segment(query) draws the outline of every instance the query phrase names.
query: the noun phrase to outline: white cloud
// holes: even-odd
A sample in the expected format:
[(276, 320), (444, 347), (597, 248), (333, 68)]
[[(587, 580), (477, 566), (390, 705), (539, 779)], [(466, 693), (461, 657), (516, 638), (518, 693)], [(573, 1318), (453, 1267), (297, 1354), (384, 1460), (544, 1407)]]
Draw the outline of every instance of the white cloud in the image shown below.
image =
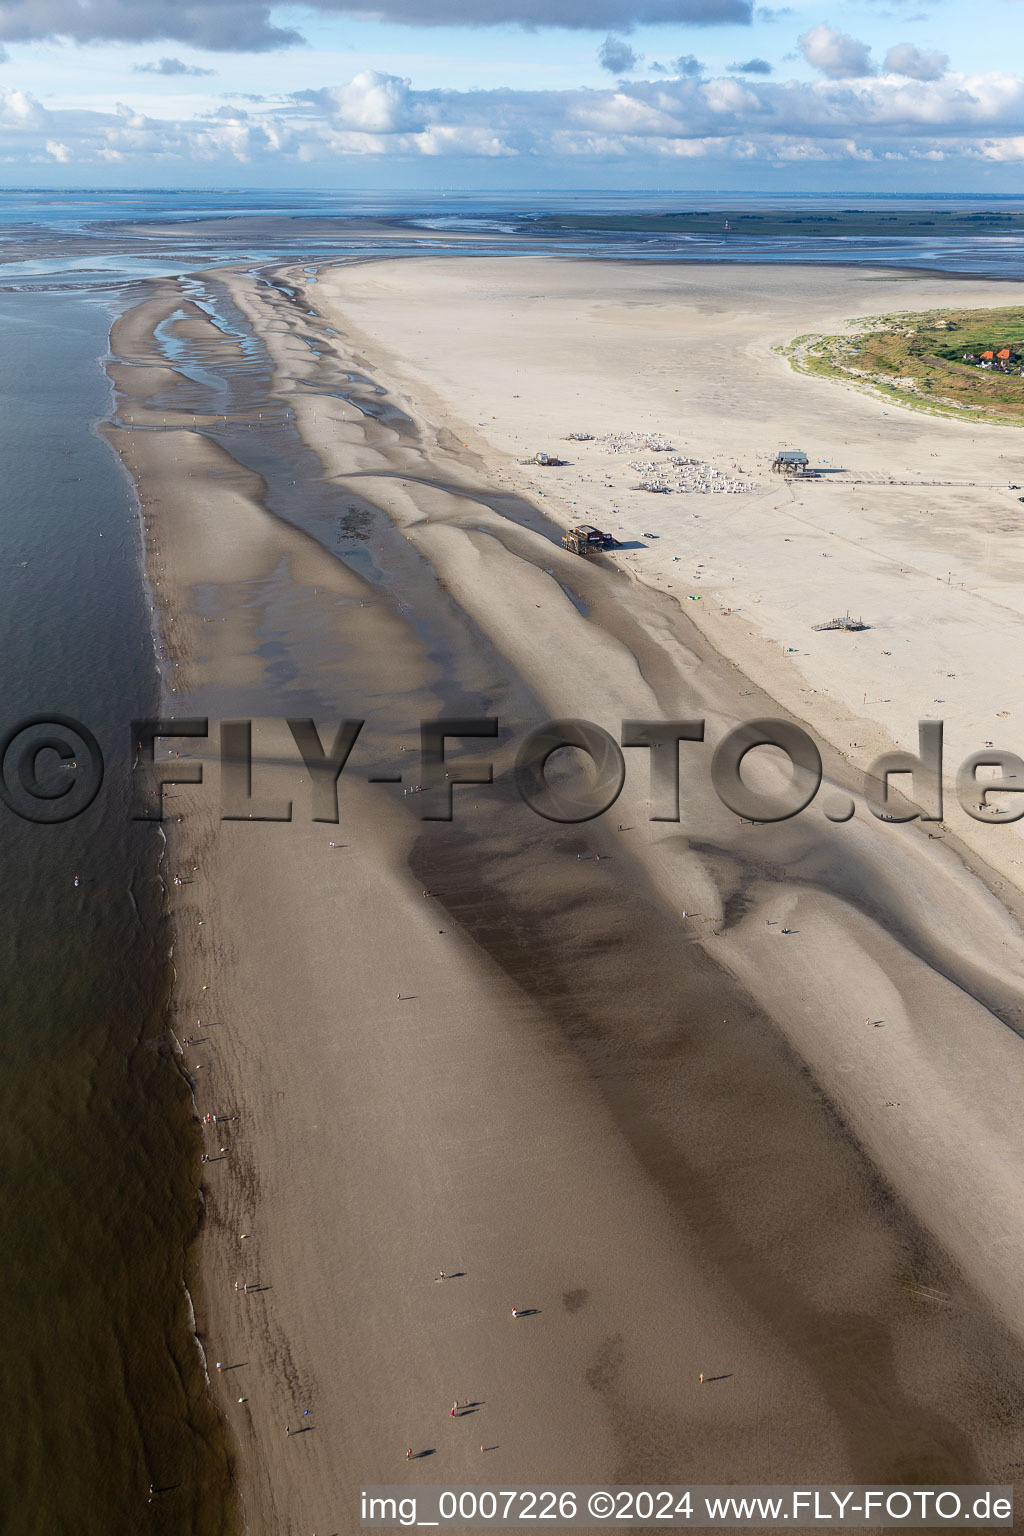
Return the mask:
[(768, 61), (759, 57), (755, 57), (743, 62), (734, 62), (725, 67), (732, 73), (749, 74), (767, 76), (775, 73), (772, 64)]
[(832, 79), (861, 77), (872, 73), (869, 46), (847, 34), (831, 27), (826, 23), (821, 23), (799, 38), (800, 47), (807, 62)]
[(45, 118), (45, 114), (40, 104), (32, 97), (21, 91), (3, 87), (0, 91), (0, 126), (26, 130), (42, 128)]
[(680, 56), (665, 63), (653, 62), (650, 67), (653, 71), (688, 78), (702, 76), (705, 72), (705, 66), (696, 56), (689, 54)]
[(899, 74), (921, 81), (932, 81), (940, 79), (947, 71), (949, 63), (948, 55), (937, 51), (923, 52), (910, 43), (902, 43), (889, 48), (886, 54), (884, 67), (887, 72)]
[(351, 82), (328, 93), (333, 105), (332, 118), (346, 128), (364, 132), (389, 134), (414, 126), (417, 116), (412, 107), (411, 81), (368, 69), (356, 75)]
[(71, 151), (68, 145), (54, 140), (50, 140), (45, 144), (46, 152), (60, 163), (68, 163), (71, 158)]
[(1024, 163), (1024, 135), (985, 141), (970, 151), (981, 159), (1002, 163), (1019, 164)]
[(156, 61), (133, 65), (133, 72), (154, 74), (164, 76), (209, 76), (215, 73), (212, 69), (188, 64), (175, 57), (163, 57)]
[(435, 125), (416, 136), (415, 147), (420, 153), (430, 155), (467, 155), (490, 158), (514, 156), (518, 152), (499, 135), (490, 132), (486, 129), (448, 125)]

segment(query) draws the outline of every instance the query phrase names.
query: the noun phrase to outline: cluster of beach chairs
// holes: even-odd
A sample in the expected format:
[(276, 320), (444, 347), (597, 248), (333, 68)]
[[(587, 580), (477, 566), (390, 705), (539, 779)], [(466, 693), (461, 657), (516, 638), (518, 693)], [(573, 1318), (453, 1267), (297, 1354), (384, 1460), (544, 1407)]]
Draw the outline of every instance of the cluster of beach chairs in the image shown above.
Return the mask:
[[(740, 494), (754, 491), (757, 487), (733, 473), (727, 472), (707, 461), (676, 454), (672, 443), (660, 435), (640, 432), (614, 432), (598, 436), (582, 431), (574, 431), (567, 434), (566, 440), (598, 443), (611, 453), (627, 453), (639, 455), (629, 460), (630, 468), (639, 474), (641, 480), (632, 488), (652, 493)], [(641, 458), (639, 454), (656, 454), (664, 456), (658, 459)]]
[(671, 453), (674, 447), (670, 442), (657, 435), (635, 432), (605, 434), (596, 440), (610, 451), (615, 453), (644, 451), (656, 453)]
[(706, 461), (674, 455), (669, 461), (632, 460), (629, 465), (642, 477), (635, 488), (655, 493), (741, 494), (755, 490), (754, 486)]
[[(676, 451), (668, 439), (651, 432), (607, 432), (597, 436), (590, 432), (567, 432), (566, 442), (596, 442), (610, 453), (636, 453), (637, 458), (629, 459), (629, 467), (641, 477), (633, 489), (665, 495), (672, 492), (689, 492), (704, 496), (736, 496), (757, 490), (757, 486), (702, 459), (693, 459)], [(639, 458), (641, 454), (659, 453), (660, 459)]]

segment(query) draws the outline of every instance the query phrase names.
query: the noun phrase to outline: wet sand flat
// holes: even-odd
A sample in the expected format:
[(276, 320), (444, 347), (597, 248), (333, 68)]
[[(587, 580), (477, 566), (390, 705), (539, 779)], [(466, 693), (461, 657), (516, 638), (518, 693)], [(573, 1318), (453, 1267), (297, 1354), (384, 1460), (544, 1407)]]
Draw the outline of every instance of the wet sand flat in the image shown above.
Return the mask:
[[(617, 733), (621, 718), (706, 715), (710, 731), (784, 703), (712, 650), (670, 593), (561, 551), (546, 495), (513, 478), (510, 448), (420, 359), (402, 361), (373, 281), (398, 292), (392, 264), (324, 272), (297, 295), (239, 274), (209, 275), (222, 325), (190, 312), (178, 358), (153, 341), (154, 325), (182, 304), (171, 283), (114, 330), (121, 396), (114, 440), (139, 485), (174, 714), (255, 718), (254, 794), (293, 803), (292, 821), (221, 820), (215, 738), (199, 747), (207, 782), (169, 799), (176, 957), (176, 1024), (208, 1141), (199, 1333), (240, 1454), (239, 1479), (251, 1530), (355, 1529), (357, 1488), (376, 1482), (1013, 1480), (1016, 1466), (1024, 1320), (1014, 1206), (1020, 1040), (993, 1011), (1020, 996), (1018, 927), (987, 885), (918, 827), (833, 826), (818, 811), (778, 827), (742, 827), (699, 779), (686, 786), (681, 824), (651, 823), (646, 767), (631, 766), (622, 800), (599, 821), (558, 828), (521, 805), (509, 780), (517, 741), (545, 716), (582, 715)], [(453, 823), (421, 820), (417, 722), (444, 714), (499, 715), (504, 735), (457, 749), (467, 762), (494, 761), (494, 786), (458, 788)], [(326, 739), (343, 716), (367, 721), (342, 782), (339, 825), (309, 820), (309, 780), (280, 721), (311, 715)], [(436, 263), (402, 266), (408, 341), (438, 324)], [(568, 282), (568, 264), (548, 262), (527, 275), (537, 286)], [(640, 303), (651, 274), (617, 271)], [(598, 383), (628, 419), (620, 376)], [(403, 787), (373, 785), (370, 775), (402, 772)], [(227, 381), (215, 405), (207, 374)], [(592, 264), (572, 264), (581, 292)]]

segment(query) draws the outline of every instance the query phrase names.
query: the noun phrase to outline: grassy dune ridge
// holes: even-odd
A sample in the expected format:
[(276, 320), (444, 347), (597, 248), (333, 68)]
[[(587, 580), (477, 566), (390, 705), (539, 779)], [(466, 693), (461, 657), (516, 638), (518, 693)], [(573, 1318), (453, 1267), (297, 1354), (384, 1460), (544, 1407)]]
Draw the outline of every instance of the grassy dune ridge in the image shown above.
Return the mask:
[[(1024, 308), (983, 310), (942, 310), (879, 316), (856, 322), (857, 329), (845, 335), (802, 335), (782, 349), (799, 371), (838, 378), (897, 398), (904, 406), (961, 416), (968, 412), (983, 420), (1024, 425), (1024, 379), (1019, 370), (1024, 364)], [(1016, 355), (1006, 371), (983, 368), (963, 357), (1008, 348)]]

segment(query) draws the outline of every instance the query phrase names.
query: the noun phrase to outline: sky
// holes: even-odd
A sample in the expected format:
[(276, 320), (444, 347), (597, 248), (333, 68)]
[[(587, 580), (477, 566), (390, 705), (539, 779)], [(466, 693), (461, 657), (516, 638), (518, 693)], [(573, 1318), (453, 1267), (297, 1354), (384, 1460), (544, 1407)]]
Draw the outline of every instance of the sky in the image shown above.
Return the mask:
[(368, 189), (596, 189), (1024, 193), (1024, 0), (848, 0), (761, 4), (756, 0), (328, 0), (282, 7), (262, 0), (0, 0), (0, 183), (6, 186)]

